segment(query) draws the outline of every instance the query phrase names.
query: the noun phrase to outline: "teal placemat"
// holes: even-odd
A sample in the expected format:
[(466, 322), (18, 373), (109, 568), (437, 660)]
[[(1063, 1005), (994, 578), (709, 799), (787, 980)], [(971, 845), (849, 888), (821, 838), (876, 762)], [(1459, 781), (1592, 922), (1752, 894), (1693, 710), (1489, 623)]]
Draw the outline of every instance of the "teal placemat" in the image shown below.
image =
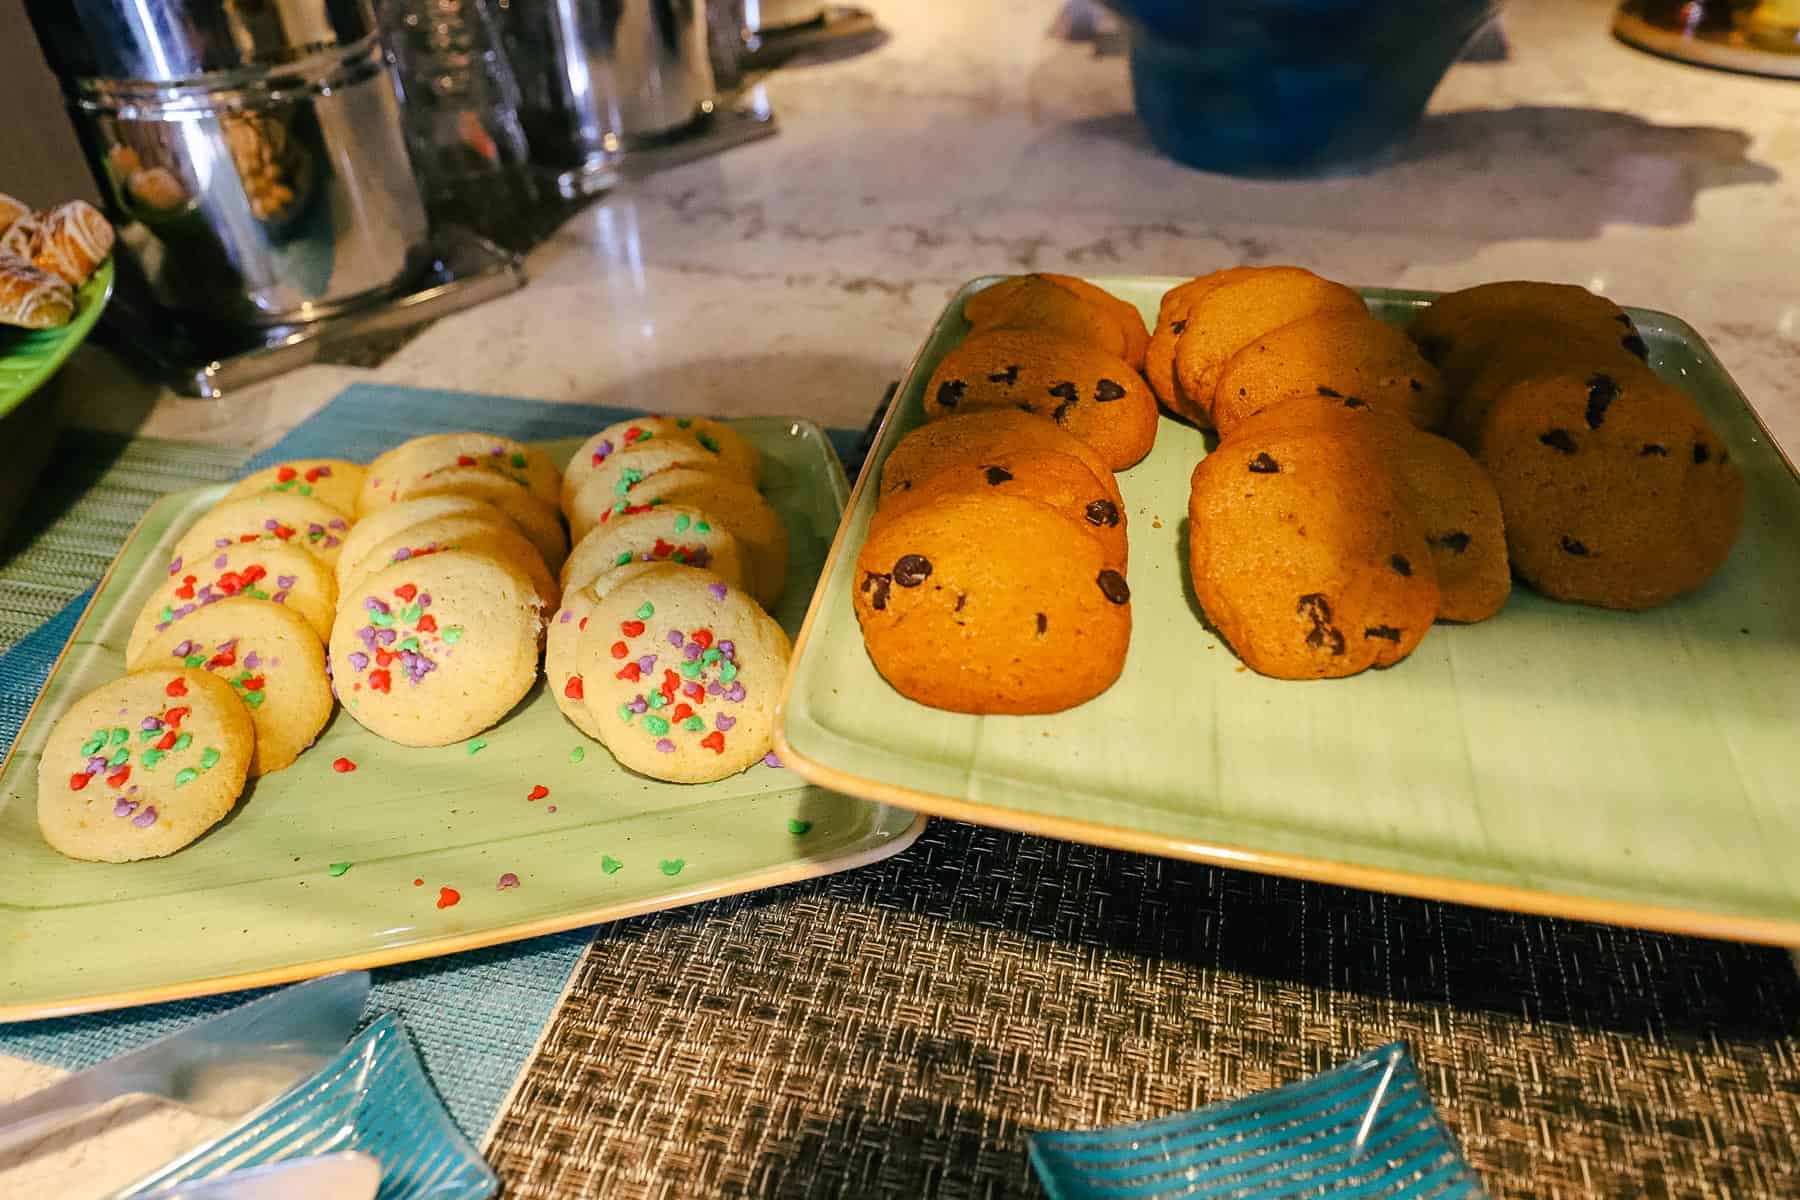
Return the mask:
[[(369, 1012), (399, 1012), (458, 1125), (472, 1138), (482, 1138), (527, 1058), (591, 935), (591, 930), (576, 930), (543, 938), (377, 970)], [(239, 474), (292, 458), (339, 457), (364, 461), (420, 433), (463, 427), (495, 432), (526, 441), (584, 436), (633, 412), (609, 407), (547, 403), (494, 395), (358, 383), (341, 393), (316, 415), (243, 465)], [(83, 1068), (261, 993), (243, 992), (147, 1007), (0, 1027), (0, 1052), (70, 1069)], [(91, 588), (0, 656), (0, 750), (8, 748), (92, 594)], [(859, 460), (859, 431), (833, 430), (829, 436), (845, 461)]]

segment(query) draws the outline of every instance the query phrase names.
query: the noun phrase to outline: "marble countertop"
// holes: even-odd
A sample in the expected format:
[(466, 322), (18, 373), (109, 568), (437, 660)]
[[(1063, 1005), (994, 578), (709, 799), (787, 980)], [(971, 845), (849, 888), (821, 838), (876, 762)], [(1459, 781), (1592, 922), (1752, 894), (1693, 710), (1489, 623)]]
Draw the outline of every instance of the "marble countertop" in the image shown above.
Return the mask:
[(784, 67), (766, 81), (781, 134), (634, 184), (577, 214), (530, 256), (527, 289), (437, 323), (375, 370), (314, 366), (210, 402), (157, 393), (101, 349), (84, 350), (59, 379), (60, 403), (71, 421), (152, 435), (266, 445), (357, 378), (685, 412), (800, 414), (824, 423), (861, 427), (956, 285), (979, 274), (1041, 268), (1092, 275), (1192, 275), (1233, 263), (1296, 263), (1348, 282), (1442, 289), (1517, 276), (1583, 283), (1622, 302), (1680, 313), (1704, 333), (1787, 448), (1800, 450), (1800, 284), (1793, 239), (1800, 222), (1800, 84), (1707, 71), (1647, 56), (1611, 39), (1605, 0), (1515, 0), (1504, 10), (1504, 58), (1455, 65), (1400, 160), (1369, 174), (1310, 182), (1250, 182), (1194, 171), (1157, 156), (1132, 115), (1126, 58), (1050, 36), (1060, 0), (872, 2), (888, 37), (869, 53)]

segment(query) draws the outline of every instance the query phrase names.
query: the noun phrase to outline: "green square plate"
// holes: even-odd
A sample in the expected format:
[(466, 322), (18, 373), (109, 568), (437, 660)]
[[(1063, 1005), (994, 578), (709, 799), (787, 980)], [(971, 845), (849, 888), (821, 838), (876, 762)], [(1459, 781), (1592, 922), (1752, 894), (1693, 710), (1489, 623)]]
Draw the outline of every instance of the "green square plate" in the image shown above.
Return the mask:
[(75, 294), (75, 311), (68, 324), (43, 331), (0, 327), (0, 416), (10, 412), (42, 385), (88, 336), (111, 296), (114, 283), (114, 260), (109, 256)]
[[(1749, 504), (1742, 536), (1727, 564), (1699, 594), (1636, 616), (1554, 603), (1519, 587), (1498, 617), (1476, 626), (1439, 626), (1403, 664), (1344, 680), (1288, 683), (1252, 674), (1200, 622), (1186, 575), (1185, 516), (1190, 472), (1207, 448), (1198, 430), (1165, 418), (1151, 456), (1119, 478), (1129, 512), (1134, 635), (1121, 681), (1095, 701), (1052, 717), (979, 717), (936, 711), (901, 698), (877, 674), (864, 651), (851, 603), (855, 557), (876, 505), (879, 468), (899, 438), (922, 422), (922, 391), (936, 363), (964, 334), (960, 302), (980, 279), (953, 300), (917, 357), (877, 440), (813, 601), (783, 697), (777, 747), (789, 765), (822, 786), (931, 813), (1096, 844), (1444, 900), (1752, 941), (1800, 945), (1800, 783), (1800, 485), (1723, 367), (1689, 325), (1661, 313), (1633, 312), (1659, 371), (1695, 395), (1746, 475)], [(1169, 279), (1096, 279), (1152, 318)], [(1402, 324), (1432, 297), (1426, 293), (1371, 290), (1366, 296), (1377, 315)]]
[[(340, 712), (296, 765), (257, 781), (228, 820), (194, 845), (166, 859), (117, 866), (62, 859), (41, 840), (35, 821), (36, 764), (49, 725), (71, 699), (120, 673), (129, 628), (180, 534), (226, 490), (222, 485), (166, 497), (153, 506), (118, 556), (23, 728), (0, 777), (0, 1018), (18, 1020), (201, 995), (461, 951), (831, 873), (885, 858), (910, 844), (924, 824), (913, 812), (821, 791), (790, 772), (759, 765), (734, 778), (695, 787), (662, 783), (629, 773), (564, 720), (542, 684), (471, 753), (472, 742), (432, 749), (405, 748), (378, 739)], [(792, 548), (787, 598), (777, 615), (791, 632), (797, 627), (844, 504), (848, 483), (822, 432), (808, 423), (763, 418), (732, 423), (768, 457), (765, 493), (787, 522)], [(460, 903), (437, 907), (444, 886), (460, 892)], [(332, 770), (340, 755), (358, 764), (353, 774)], [(565, 461), (573, 440), (544, 446)], [(508, 871), (519, 876), (518, 888), (496, 887)], [(533, 803), (526, 794), (541, 783), (550, 796)]]

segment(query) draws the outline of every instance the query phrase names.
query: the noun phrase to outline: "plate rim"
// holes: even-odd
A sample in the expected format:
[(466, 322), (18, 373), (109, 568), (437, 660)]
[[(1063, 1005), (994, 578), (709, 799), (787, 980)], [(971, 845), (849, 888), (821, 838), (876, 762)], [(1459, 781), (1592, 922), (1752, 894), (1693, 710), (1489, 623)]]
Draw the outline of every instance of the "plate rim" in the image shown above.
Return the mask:
[(10, 414), (46, 384), (76, 350), (86, 341), (112, 297), (116, 283), (114, 257), (109, 255), (76, 292), (77, 297), (98, 285), (99, 295), (74, 315), (66, 325), (45, 330), (27, 330), (26, 333), (44, 333), (56, 335), (57, 341), (44, 358), (22, 382), (0, 396), (0, 417)]
[[(210, 996), (289, 983), (334, 972), (402, 964), (520, 941), (837, 874), (877, 863), (907, 850), (930, 823), (928, 813), (850, 795), (850, 799), (912, 813), (912, 821), (883, 840), (875, 836), (882, 827), (878, 812), (871, 828), (845, 852), (822, 858), (800, 855), (769, 869), (666, 892), (656, 897), (595, 906), (567, 913), (475, 931), (424, 938), (406, 945), (186, 981), (91, 994), (75, 999), (45, 1002), (0, 1003), (0, 1026)], [(57, 655), (0, 762), (0, 778), (4, 778), (43, 705), (51, 684), (93, 617), (96, 603), (113, 579), (124, 551), (136, 541), (159, 509), (187, 504), (198, 494), (228, 490), (235, 480), (165, 493), (152, 502), (134, 524), (90, 594), (78, 620)], [(833, 496), (847, 512), (852, 493), (843, 464), (822, 427), (805, 417), (747, 418), (799, 427), (826, 451)]]
[[(919, 790), (829, 765), (798, 749), (789, 738), (788, 723), (799, 668), (826, 603), (827, 585), (846, 550), (852, 518), (874, 474), (868, 469), (884, 446), (900, 406), (894, 402), (882, 416), (869, 456), (853, 487), (795, 643), (791, 665), (778, 696), (774, 740), (780, 760), (815, 785), (843, 794), (934, 816), (1084, 844), (1333, 885), (1505, 911), (1758, 944), (1800, 948), (1800, 917), (1787, 919), (1570, 894), (1548, 888), (1493, 883), (1389, 867), (1376, 867), (1317, 856), (1265, 851), (1225, 843), (1149, 832), (1090, 820), (1035, 813)], [(1625, 305), (1629, 312), (1660, 321), (1690, 344), (1726, 382), (1797, 484), (1800, 474), (1759, 413), (1697, 329), (1678, 315)], [(1003, 275), (982, 275), (958, 287), (915, 350), (894, 394), (897, 402), (915, 384), (926, 349), (953, 322), (961, 320), (961, 301)], [(1358, 285), (1361, 295), (1422, 308), (1444, 292)], [(1177, 286), (1181, 276), (1084, 276), (1090, 283)]]

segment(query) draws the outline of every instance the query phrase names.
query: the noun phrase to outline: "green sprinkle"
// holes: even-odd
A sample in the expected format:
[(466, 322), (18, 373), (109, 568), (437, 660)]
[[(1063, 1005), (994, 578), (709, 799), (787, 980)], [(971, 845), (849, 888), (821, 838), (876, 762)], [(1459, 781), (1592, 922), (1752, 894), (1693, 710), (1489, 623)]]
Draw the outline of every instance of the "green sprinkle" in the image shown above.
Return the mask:
[(445, 643), (453, 645), (460, 641), (464, 631), (462, 626), (454, 626), (445, 627), (440, 633), (440, 637)]
[(234, 685), (241, 686), (246, 683), (252, 678), (252, 674), (248, 671), (244, 671), (232, 681)]
[(680, 514), (675, 519), (673, 524), (676, 532), (685, 532), (692, 524), (691, 518), (686, 514)]
[(646, 715), (645, 720), (645, 727), (647, 731), (654, 735), (660, 736), (666, 734), (671, 727), (667, 719), (654, 715)]
[(311, 496), (314, 490), (312, 486), (303, 484), (299, 488), (299, 494), (303, 496)]
[[(139, 735), (140, 741), (147, 742), (157, 739), (163, 731), (160, 729), (148, 729), (140, 730)], [(90, 755), (95, 752), (84, 747), (82, 751), (83, 755)], [(98, 749), (97, 743), (94, 750)]]
[(644, 476), (642, 472), (634, 468), (627, 468), (622, 474), (622, 481), (630, 485), (634, 485), (642, 480)]
[(568, 761), (573, 764), (578, 764), (584, 761), (585, 757), (585, 749), (580, 746), (576, 746), (569, 752)]
[(126, 764), (130, 759), (130, 753), (128, 749), (122, 748), (114, 753), (108, 760), (108, 766), (116, 768)]
[(685, 861), (681, 859), (659, 861), (659, 870), (666, 876), (672, 877), (680, 874), (685, 866)]
[[(80, 752), (84, 757), (93, 755), (106, 745), (106, 734), (101, 730), (81, 745)], [(155, 736), (154, 731), (145, 731), (150, 736)]]
[(521, 453), (516, 452), (510, 457), (511, 466), (522, 469), (527, 466), (527, 461), (525, 456)]
[(259, 709), (264, 702), (267, 695), (262, 691), (252, 691), (246, 693), (243, 698), (245, 703), (253, 709)]
[(648, 620), (653, 616), (655, 611), (653, 605), (648, 602), (644, 602), (636, 611), (636, 617), (640, 620)]
[(696, 434), (696, 439), (703, 448), (711, 452), (716, 454), (720, 452), (720, 448), (718, 442), (709, 435), (704, 433)]
[(801, 836), (809, 832), (812, 827), (812, 822), (797, 818), (788, 818), (787, 827), (790, 833), (795, 836)]
[(115, 747), (123, 745), (129, 740), (129, 730), (123, 727), (115, 727), (110, 731), (109, 744)]
[(619, 871), (623, 865), (621, 861), (609, 855), (603, 855), (601, 861), (601, 868), (604, 873), (610, 875)]
[(697, 732), (702, 731), (705, 727), (705, 723), (703, 719), (697, 716), (691, 716), (683, 722), (683, 729), (693, 732)]
[(398, 643), (399, 650), (418, 652), (420, 648), (419, 639), (415, 636), (409, 636)]
[(683, 677), (691, 680), (696, 678), (701, 674), (702, 664), (697, 660), (682, 662), (678, 669)]
[(179, 788), (191, 782), (198, 777), (198, 771), (190, 767), (179, 770), (175, 777), (175, 786)]
[(686, 417), (678, 417), (675, 421), (678, 428), (684, 430), (688, 429), (692, 426), (693, 422), (692, 418)]
[(172, 749), (177, 752), (187, 749), (192, 743), (192, 739), (191, 734), (185, 732), (180, 733), (172, 745)]
[(172, 607), (165, 605), (159, 610), (159, 620), (165, 624), (171, 622), (174, 616)]
[(198, 668), (202, 667), (205, 661), (205, 656), (201, 654), (193, 654), (188, 656), (184, 660), (184, 665), (190, 668)]
[(694, 527), (697, 532), (703, 534), (709, 533), (711, 529), (710, 523), (703, 521), (697, 521)]
[(394, 618), (391, 613), (373, 609), (369, 614), (369, 618), (372, 624), (377, 627), (391, 627), (394, 623)]
[(416, 624), (422, 615), (422, 608), (416, 603), (405, 608), (398, 614), (401, 621), (407, 624)]
[(621, 704), (618, 709), (619, 715), (624, 723), (630, 724), (633, 720), (636, 714), (629, 704)]
[(246, 589), (244, 594), (252, 599), (264, 600), (269, 598), (269, 593), (261, 589), (252, 587)]
[(687, 561), (687, 556), (684, 551), (677, 549), (671, 553), (672, 560), (678, 563), (685, 564)]
[(339, 862), (328, 865), (328, 871), (331, 877), (341, 877), (354, 865), (350, 862)]
[(728, 683), (736, 679), (738, 672), (736, 665), (726, 660), (719, 669), (719, 674), (721, 681)]
[(722, 652), (715, 648), (709, 648), (702, 653), (701, 660), (703, 664), (710, 665), (722, 658)]
[(660, 708), (667, 702), (660, 691), (651, 691), (647, 697), (648, 706), (653, 709)]
[(478, 753), (486, 747), (487, 743), (484, 739), (477, 738), (470, 740), (467, 744), (467, 753), (472, 756)]
[(141, 757), (141, 764), (146, 770), (154, 768), (165, 756), (165, 752), (152, 748), (143, 751)]
[(615, 558), (615, 566), (622, 566), (631, 563), (633, 556), (631, 551), (623, 551)]
[(203, 750), (199, 763), (201, 769), (206, 770), (216, 766), (222, 756), (216, 748), (208, 747)]
[(614, 504), (611, 510), (614, 515), (622, 514), (628, 506), (628, 501), (621, 499)]

